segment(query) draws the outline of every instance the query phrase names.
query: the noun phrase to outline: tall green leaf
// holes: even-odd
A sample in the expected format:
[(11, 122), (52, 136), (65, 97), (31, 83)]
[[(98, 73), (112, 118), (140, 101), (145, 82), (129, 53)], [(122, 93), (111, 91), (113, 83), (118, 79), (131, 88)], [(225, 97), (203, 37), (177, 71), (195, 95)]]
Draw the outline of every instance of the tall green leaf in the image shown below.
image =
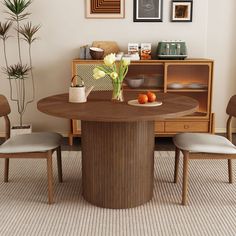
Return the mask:
[(5, 40), (8, 38), (8, 32), (12, 24), (12, 22), (10, 21), (9, 21), (2, 23), (1, 21), (0, 24), (0, 39)]
[(19, 63), (17, 64), (11, 65), (7, 68), (4, 69), (6, 75), (7, 74), (9, 78), (10, 79), (25, 79), (27, 78), (31, 68), (27, 65), (22, 65)]
[(7, 8), (9, 10), (8, 14), (10, 15), (12, 20), (19, 20), (19, 21), (24, 19), (30, 14), (28, 13), (23, 13), (24, 11), (32, 2), (31, 0), (4, 0), (4, 4)]
[(33, 27), (31, 22), (29, 22), (22, 27), (20, 27), (19, 32), (23, 37), (23, 38), (26, 42), (30, 44), (36, 40), (38, 38), (34, 37), (37, 32), (40, 28), (40, 26), (39, 25), (35, 26), (34, 25)]

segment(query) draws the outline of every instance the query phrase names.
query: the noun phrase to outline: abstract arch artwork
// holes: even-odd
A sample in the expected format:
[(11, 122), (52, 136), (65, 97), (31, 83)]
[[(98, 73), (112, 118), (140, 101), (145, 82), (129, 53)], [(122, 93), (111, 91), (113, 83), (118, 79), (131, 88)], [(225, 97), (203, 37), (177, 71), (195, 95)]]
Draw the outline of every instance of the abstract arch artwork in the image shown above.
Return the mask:
[(86, 0), (86, 17), (89, 18), (124, 18), (125, 6), (124, 5), (125, 0)]

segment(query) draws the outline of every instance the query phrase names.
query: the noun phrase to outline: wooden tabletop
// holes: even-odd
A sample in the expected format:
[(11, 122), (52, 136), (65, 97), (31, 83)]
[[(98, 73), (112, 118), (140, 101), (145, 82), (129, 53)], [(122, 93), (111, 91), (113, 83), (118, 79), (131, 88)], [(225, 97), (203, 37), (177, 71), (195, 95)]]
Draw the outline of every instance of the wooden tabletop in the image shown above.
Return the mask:
[(37, 106), (40, 111), (49, 115), (65, 118), (89, 121), (97, 121), (112, 122), (125, 121), (158, 120), (162, 120), (166, 118), (174, 118), (188, 115), (195, 112), (198, 108), (198, 102), (194, 99), (189, 97), (167, 93), (157, 93), (157, 99), (163, 103), (161, 106), (153, 107), (139, 107), (131, 106), (127, 104), (128, 101), (137, 98), (138, 92), (128, 91), (124, 93), (125, 102), (119, 103), (115, 103), (111, 101), (112, 93), (111, 91), (94, 91), (96, 92), (91, 92), (86, 103), (69, 103), (69, 94), (61, 94), (48, 97), (42, 99), (38, 102)]

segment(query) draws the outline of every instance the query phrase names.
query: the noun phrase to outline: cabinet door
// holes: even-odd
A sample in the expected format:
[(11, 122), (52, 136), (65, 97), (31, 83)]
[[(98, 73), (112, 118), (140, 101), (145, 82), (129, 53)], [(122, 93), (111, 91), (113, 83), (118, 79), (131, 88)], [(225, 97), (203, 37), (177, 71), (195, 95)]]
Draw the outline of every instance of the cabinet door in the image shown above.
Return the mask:
[[(136, 62), (132, 62), (130, 66), (124, 82), (124, 88), (127, 90), (132, 90), (134, 89), (142, 91), (150, 90), (155, 91), (162, 91), (163, 93), (164, 87), (164, 63), (160, 63)], [(135, 79), (137, 78), (143, 78), (144, 80), (143, 84), (139, 87), (135, 88), (131, 87), (129, 87), (129, 85), (126, 81), (126, 79)]]
[(174, 83), (178, 83), (183, 86), (182, 89), (191, 89), (189, 90), (198, 89), (204, 89), (208, 88), (210, 82), (211, 76), (211, 63), (171, 63), (173, 64), (168, 63), (167, 65), (166, 63), (167, 69), (167, 88), (171, 89), (175, 89), (175, 87), (171, 88), (170, 86)]
[(199, 102), (199, 110), (193, 115), (196, 116), (205, 117), (209, 118), (211, 111), (211, 101), (212, 79), (212, 62), (191, 63), (191, 62), (186, 63), (182, 63), (166, 63), (165, 70), (165, 91), (171, 93), (177, 93), (182, 95), (191, 97), (195, 99)]
[(86, 87), (94, 86), (94, 91), (105, 90), (112, 90), (112, 85), (111, 81), (108, 76), (106, 76), (103, 78), (96, 80), (93, 77), (93, 69), (99, 64), (92, 63), (94, 64), (90, 63), (89, 64), (79, 63), (73, 62), (73, 72), (72, 70), (73, 75), (79, 75), (84, 81)]

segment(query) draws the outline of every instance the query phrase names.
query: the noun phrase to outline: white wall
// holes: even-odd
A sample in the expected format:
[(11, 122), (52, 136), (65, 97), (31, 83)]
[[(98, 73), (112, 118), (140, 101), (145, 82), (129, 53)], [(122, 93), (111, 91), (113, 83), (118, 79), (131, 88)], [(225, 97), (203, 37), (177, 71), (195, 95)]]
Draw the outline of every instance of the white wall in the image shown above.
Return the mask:
[[(122, 50), (126, 50), (127, 42), (152, 42), (155, 46), (160, 39), (181, 39), (187, 41), (189, 57), (211, 57), (216, 60), (216, 64), (214, 94), (214, 111), (219, 115), (216, 126), (218, 128), (225, 128), (224, 122), (225, 116), (220, 115), (224, 112), (223, 107), (230, 94), (234, 92), (232, 81), (235, 73), (233, 66), (233, 52), (230, 51), (230, 45), (233, 39), (235, 18), (233, 14), (234, 0), (228, 0), (226, 8), (228, 12), (222, 18), (218, 19), (222, 14), (221, 4), (216, 4), (216, 0), (209, 0), (210, 7), (208, 12), (208, 0), (194, 0), (193, 23), (174, 23), (170, 22), (170, 0), (164, 0), (163, 23), (133, 23), (133, 0), (126, 0), (126, 15), (125, 19), (86, 19), (84, 14), (85, 10), (84, 1), (80, 0), (63, 1), (53, 0), (34, 0), (30, 10), (33, 13), (31, 18), (34, 23), (38, 23), (42, 25), (40, 32), (40, 39), (33, 45), (33, 54), (37, 91), (37, 99), (54, 94), (67, 92), (71, 74), (71, 60), (78, 56), (78, 50), (81, 45), (90, 43), (94, 40), (113, 40), (117, 41)], [(29, 106), (24, 118), (25, 123), (33, 123), (34, 130), (52, 130), (67, 133), (69, 128), (68, 121), (53, 117), (48, 116), (37, 111), (36, 102)], [(1, 78), (5, 76), (1, 73), (0, 86), (0, 93), (9, 95), (8, 81)], [(13, 111), (11, 116), (12, 122), (17, 122), (17, 115), (15, 105), (11, 103)], [(223, 21), (224, 33), (216, 33)], [(3, 63), (2, 53), (0, 55), (0, 63)], [(0, 132), (4, 131), (2, 123), (0, 127)], [(1, 11), (0, 20), (3, 21), (3, 15)], [(226, 44), (223, 42), (227, 43), (226, 48), (221, 46)], [(13, 47), (11, 40), (9, 47)], [(218, 92), (222, 95), (217, 97)], [(15, 53), (11, 52), (13, 58)], [(222, 104), (219, 106), (215, 104)]]
[[(229, 99), (232, 95), (236, 93), (236, 62), (235, 58), (236, 46), (235, 42), (236, 36), (236, 17), (235, 13), (236, 9), (236, 0), (228, 0), (222, 9), (222, 6), (218, 0), (209, 0), (208, 26), (207, 43), (207, 57), (212, 57), (215, 61), (215, 66), (213, 94), (213, 110), (216, 114), (216, 125), (217, 131), (224, 131), (224, 129), (227, 117), (225, 111), (226, 106)], [(233, 127), (236, 127), (235, 123)]]

